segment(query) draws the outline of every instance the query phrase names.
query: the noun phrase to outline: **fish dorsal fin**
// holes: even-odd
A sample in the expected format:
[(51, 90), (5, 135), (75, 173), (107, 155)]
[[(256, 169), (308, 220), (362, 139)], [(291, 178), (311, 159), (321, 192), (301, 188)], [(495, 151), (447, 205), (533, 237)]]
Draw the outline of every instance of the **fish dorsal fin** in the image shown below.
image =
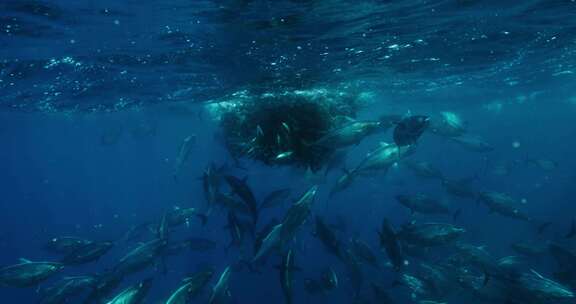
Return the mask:
[(22, 263), (32, 263), (32, 261), (28, 259), (23, 258), (19, 258), (19, 262)]

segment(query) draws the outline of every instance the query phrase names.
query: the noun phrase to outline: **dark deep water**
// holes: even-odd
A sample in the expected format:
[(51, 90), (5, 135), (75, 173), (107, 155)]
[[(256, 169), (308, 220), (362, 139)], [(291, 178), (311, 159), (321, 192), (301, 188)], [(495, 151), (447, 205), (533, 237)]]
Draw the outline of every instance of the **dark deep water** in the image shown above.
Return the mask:
[[(114, 247), (95, 263), (66, 267), (39, 286), (47, 286), (65, 276), (96, 274), (111, 269), (124, 254), (154, 234), (130, 242), (122, 239), (134, 225), (156, 221), (175, 207), (204, 209), (205, 199), (199, 178), (210, 163), (233, 163), (220, 138), (218, 125), (204, 108), (206, 103), (223, 100), (239, 90), (267, 91), (320, 89), (363, 92), (367, 103), (358, 114), (358, 119), (374, 119), (384, 114), (420, 114), (436, 116), (441, 112), (455, 112), (465, 120), (468, 134), (481, 137), (494, 148), (491, 152), (470, 152), (447, 138), (425, 132), (410, 160), (427, 161), (439, 169), (447, 180), (471, 177), (474, 190), (503, 192), (522, 202), (519, 208), (538, 223), (552, 223), (540, 234), (536, 225), (493, 213), (476, 199), (457, 198), (447, 193), (438, 180), (419, 178), (401, 165), (357, 179), (349, 188), (329, 198), (330, 189), (341, 175), (340, 167), (352, 168), (381, 141), (391, 142), (391, 131), (366, 138), (359, 145), (349, 147), (346, 162), (323, 178), (284, 166), (267, 167), (258, 162), (242, 160), (244, 169), (232, 168), (226, 173), (247, 178), (258, 201), (274, 189), (291, 188), (291, 198), (281, 207), (261, 211), (257, 231), (273, 218), (282, 219), (292, 201), (314, 184), (321, 186), (308, 221), (300, 228), (292, 246), (299, 271), (294, 272), (293, 303), (353, 303), (353, 288), (346, 267), (313, 236), (316, 214), (330, 223), (345, 223), (336, 233), (344, 248), (356, 237), (370, 245), (383, 266), (389, 259), (380, 248), (377, 231), (386, 216), (399, 230), (403, 223), (446, 222), (467, 229), (458, 242), (485, 247), (494, 259), (520, 255), (509, 246), (517, 241), (532, 241), (546, 249), (535, 257), (523, 257), (522, 268), (555, 280), (558, 270), (576, 270), (576, 259), (560, 268), (546, 248), (551, 242), (575, 252), (576, 238), (565, 238), (576, 212), (576, 167), (574, 139), (576, 135), (576, 1), (346, 1), (342, 0), (222, 1), (50, 1), (1, 0), (0, 8), (0, 266), (15, 265), (20, 257), (36, 261), (58, 261), (61, 256), (44, 250), (45, 243), (56, 236), (75, 236), (98, 241), (115, 241)], [(274, 267), (282, 258), (272, 253), (261, 273), (252, 273), (237, 263), (252, 257), (252, 241), (248, 236), (243, 247), (226, 249), (230, 241), (225, 210), (215, 209), (204, 227), (195, 219), (173, 231), (172, 238), (202, 237), (217, 242), (215, 250), (189, 251), (165, 258), (166, 274), (158, 263), (127, 277), (111, 296), (144, 278), (155, 277), (144, 303), (163, 303), (186, 276), (210, 264), (216, 273), (195, 303), (207, 303), (211, 289), (226, 266), (235, 265), (230, 280), (230, 303), (284, 303), (278, 272)], [(393, 283), (399, 274), (386, 265), (378, 270), (363, 264), (363, 285), (356, 303), (389, 303), (373, 297), (372, 282), (386, 287), (393, 303), (418, 303), (427, 299), (442, 303), (526, 303), (507, 295), (501, 302), (485, 301), (462, 290), (437, 298), (417, 296), (406, 286)], [(422, 193), (451, 202), (449, 215), (412, 214), (395, 200), (395, 195)], [(330, 265), (339, 277), (339, 286), (323, 295), (308, 295), (303, 281), (318, 277)], [(38, 303), (37, 288), (0, 287), (0, 303)], [(455, 252), (451, 244), (427, 251), (424, 257), (408, 257), (408, 274), (421, 263), (436, 264)], [(173, 174), (180, 143), (191, 134), (197, 138), (175, 182)], [(546, 168), (526, 161), (532, 159), (553, 161), (555, 168)], [(565, 300), (537, 299), (535, 303), (575, 303), (573, 297)], [(575, 279), (561, 283), (574, 291)], [(82, 296), (71, 298), (69, 303), (82, 303)], [(460, 214), (454, 222), (450, 213), (459, 210)]]

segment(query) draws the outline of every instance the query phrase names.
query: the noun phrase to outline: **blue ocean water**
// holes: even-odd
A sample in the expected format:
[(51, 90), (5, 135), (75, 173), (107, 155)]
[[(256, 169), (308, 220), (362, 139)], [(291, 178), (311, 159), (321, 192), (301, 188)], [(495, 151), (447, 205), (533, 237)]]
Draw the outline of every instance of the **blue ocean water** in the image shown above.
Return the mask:
[[(455, 252), (451, 245), (424, 251), (424, 256), (407, 256), (408, 268), (400, 273), (389, 267), (377, 233), (385, 217), (399, 230), (406, 223), (446, 222), (466, 229), (459, 242), (484, 247), (494, 259), (519, 255), (510, 244), (529, 240), (546, 249), (536, 257), (522, 257), (523, 272), (535, 271), (555, 281), (558, 270), (576, 270), (571, 264), (561, 268), (547, 248), (552, 243), (574, 251), (574, 239), (565, 237), (576, 214), (574, 203), (576, 178), (575, 144), (576, 3), (572, 1), (392, 1), (336, 0), (60, 1), (2, 0), (0, 6), (0, 266), (17, 265), (19, 257), (35, 261), (59, 261), (62, 256), (46, 251), (45, 244), (54, 237), (75, 236), (97, 241), (114, 241), (112, 250), (95, 262), (79, 266), (68, 266), (39, 285), (26, 288), (0, 287), (1, 303), (39, 303), (39, 289), (68, 276), (97, 274), (112, 269), (121, 257), (153, 233), (131, 242), (122, 239), (133, 226), (158, 220), (171, 209), (193, 207), (203, 211), (206, 205), (201, 176), (209, 164), (227, 165), (227, 174), (246, 178), (259, 202), (274, 189), (289, 188), (292, 196), (280, 207), (260, 211), (257, 232), (273, 218), (281, 220), (294, 200), (316, 183), (320, 187), (309, 217), (290, 244), (299, 270), (294, 271), (293, 303), (390, 303), (373, 295), (372, 283), (384, 286), (393, 303), (493, 303), (462, 289), (445, 296), (425, 297), (399, 281), (402, 274), (416, 275), (418, 264), (439, 264)], [(446, 137), (427, 132), (419, 139), (412, 160), (427, 161), (439, 169), (447, 180), (470, 178), (474, 192), (503, 192), (520, 202), (519, 208), (539, 224), (552, 223), (540, 234), (535, 225), (493, 213), (477, 198), (467, 199), (451, 196), (437, 179), (422, 179), (398, 162), (386, 171), (359, 177), (347, 189), (334, 195), (328, 194), (344, 170), (353, 168), (381, 142), (392, 142), (392, 131), (372, 135), (349, 147), (345, 162), (325, 176), (292, 166), (271, 166), (243, 157), (239, 169), (223, 143), (221, 126), (209, 106), (230, 99), (239, 92), (307, 91), (361, 93), (363, 103), (356, 120), (373, 120), (386, 114), (439, 116), (442, 112), (455, 113), (465, 121), (467, 133), (484, 139), (494, 151), (471, 152)], [(195, 303), (206, 303), (221, 271), (232, 264), (229, 303), (284, 303), (277, 266), (283, 252), (273, 253), (257, 273), (242, 263), (252, 258), (252, 238), (246, 237), (243, 248), (228, 247), (227, 212), (220, 207), (209, 213), (206, 226), (194, 219), (174, 230), (171, 239), (202, 237), (216, 242), (215, 250), (189, 251), (163, 258), (143, 271), (127, 276), (107, 299), (140, 280), (153, 277), (152, 287), (142, 303), (163, 303), (187, 276), (210, 265), (216, 273)], [(382, 266), (379, 270), (362, 264), (362, 287), (355, 297), (354, 282), (344, 262), (327, 251), (315, 234), (315, 216), (321, 216), (332, 226), (344, 249), (354, 237), (369, 244)], [(396, 195), (421, 193), (450, 202), (450, 215), (413, 214), (395, 200)], [(335, 290), (313, 295), (305, 290), (305, 280), (319, 278), (326, 267), (333, 267), (340, 281)], [(189, 135), (194, 137), (189, 156), (174, 179), (180, 145)], [(574, 303), (573, 296), (563, 300), (536, 298), (534, 303)], [(501, 303), (525, 303), (508, 294)], [(569, 290), (576, 288), (575, 279), (561, 282)], [(82, 303), (84, 294), (70, 299), (69, 303)]]

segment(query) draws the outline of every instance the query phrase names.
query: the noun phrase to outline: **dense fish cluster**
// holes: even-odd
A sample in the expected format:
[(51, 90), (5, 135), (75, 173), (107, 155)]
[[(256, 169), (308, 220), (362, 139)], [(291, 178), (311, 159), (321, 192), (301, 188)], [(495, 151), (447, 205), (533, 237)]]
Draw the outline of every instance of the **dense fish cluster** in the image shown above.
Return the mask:
[[(312, 138), (300, 138), (302, 130), (298, 131), (299, 118), (291, 117), (297, 112), (289, 112), (272, 130), (269, 124), (252, 122), (249, 127), (232, 136), (236, 140), (247, 135), (248, 142), (226, 143), (234, 159), (234, 166), (209, 164), (199, 178), (205, 202), (192, 208), (175, 208), (164, 213), (157, 220), (136, 225), (115, 241), (90, 240), (73, 236), (61, 236), (47, 240), (44, 249), (60, 258), (54, 261), (31, 261), (23, 259), (17, 264), (0, 268), (0, 285), (15, 288), (36, 287), (40, 304), (95, 303), (120, 304), (159, 303), (176, 304), (204, 302), (209, 304), (243, 302), (231, 293), (232, 278), (249, 273), (257, 275), (277, 270), (279, 287), (286, 303), (296, 303), (296, 293), (305, 292), (309, 301), (319, 302), (336, 289), (349, 289), (348, 303), (456, 303), (466, 298), (466, 303), (552, 303), (575, 300), (576, 276), (576, 255), (562, 240), (576, 237), (576, 225), (573, 221), (565, 237), (536, 242), (511, 242), (510, 248), (518, 255), (498, 257), (481, 244), (467, 242), (467, 226), (458, 219), (464, 207), (454, 205), (447, 197), (483, 205), (488, 213), (525, 223), (541, 239), (545, 238), (551, 223), (524, 211), (526, 202), (510, 194), (476, 187), (478, 176), (460, 179), (450, 179), (430, 162), (412, 158), (422, 145), (420, 138), (427, 133), (440, 136), (470, 152), (487, 153), (495, 149), (467, 131), (467, 124), (455, 113), (443, 112), (438, 115), (385, 115), (376, 120), (360, 120), (348, 116), (337, 118), (327, 115), (327, 119), (342, 121), (329, 123)], [(424, 192), (398, 193), (392, 201), (407, 209), (413, 220), (400, 224), (382, 213), (380, 227), (373, 227), (373, 236), (349, 234), (346, 228), (347, 218), (340, 218), (337, 224), (316, 206), (319, 192), (326, 191), (330, 201), (364, 179), (388, 173), (392, 168), (404, 168), (427, 183), (438, 183), (446, 192), (446, 197), (438, 197)], [(315, 166), (314, 171), (324, 170), (322, 176), (339, 167), (344, 171), (331, 187), (313, 185), (298, 193), (290, 188), (275, 189), (260, 198), (248, 179), (233, 173), (247, 170), (240, 165), (242, 158), (254, 158), (273, 165)], [(155, 281), (165, 275), (170, 267), (166, 258), (192, 251), (212, 252), (219, 249), (237, 256), (234, 262), (221, 269), (205, 266), (183, 278), (162, 301), (148, 299)], [(195, 221), (201, 229), (211, 228), (214, 217), (225, 218), (229, 244), (220, 246), (212, 240), (196, 236), (183, 239), (175, 237), (176, 230)], [(311, 275), (298, 265), (305, 257), (302, 240), (308, 231), (324, 250), (319, 254), (330, 256), (337, 264), (318, 261), (325, 269)], [(98, 273), (56, 278), (62, 270), (96, 262), (118, 246), (125, 251), (121, 258)], [(347, 152), (369, 136), (391, 139), (387, 142), (382, 141), (349, 169), (344, 168)], [(175, 157), (173, 175), (176, 183), (191, 157), (195, 139), (194, 135), (184, 138)], [(558, 272), (541, 274), (530, 261), (548, 258), (558, 263)], [(233, 107), (224, 111), (225, 119), (248, 119), (246, 110), (258, 105), (251, 104), (245, 109)], [(551, 171), (558, 166), (553, 160), (528, 159), (525, 165)], [(154, 269), (154, 275), (126, 285), (125, 281), (147, 269)], [(267, 216), (272, 209), (283, 209), (281, 218)], [(276, 160), (255, 155), (264, 150)], [(265, 138), (267, 132), (275, 132), (273, 142)], [(262, 110), (277, 111), (266, 102)], [(131, 248), (122, 245), (136, 241), (141, 241)], [(234, 122), (236, 128), (245, 128), (246, 124)], [(109, 143), (111, 138), (106, 130), (104, 142)], [(326, 104), (335, 100), (328, 98)]]
[(0, 0), (0, 159), (1, 165), (0, 228), (0, 303), (55, 304), (320, 303), (387, 304), (535, 304), (576, 303), (576, 217), (572, 206), (576, 177), (573, 153), (576, 65), (576, 0), (482, 1), (395, 0), (196, 0), (136, 1)]

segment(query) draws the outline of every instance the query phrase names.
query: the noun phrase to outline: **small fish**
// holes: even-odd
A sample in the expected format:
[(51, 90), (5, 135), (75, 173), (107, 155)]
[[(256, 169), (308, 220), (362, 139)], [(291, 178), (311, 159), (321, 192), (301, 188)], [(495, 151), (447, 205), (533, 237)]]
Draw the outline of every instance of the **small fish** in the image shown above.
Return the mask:
[(190, 155), (192, 148), (196, 142), (196, 135), (190, 135), (185, 138), (181, 144), (179, 148), (178, 154), (176, 158), (174, 169), (173, 177), (176, 182), (179, 176), (180, 172), (187, 161)]
[(294, 152), (292, 151), (286, 151), (284, 152), (278, 153), (274, 159), (279, 162), (280, 161), (285, 161), (291, 158)]

